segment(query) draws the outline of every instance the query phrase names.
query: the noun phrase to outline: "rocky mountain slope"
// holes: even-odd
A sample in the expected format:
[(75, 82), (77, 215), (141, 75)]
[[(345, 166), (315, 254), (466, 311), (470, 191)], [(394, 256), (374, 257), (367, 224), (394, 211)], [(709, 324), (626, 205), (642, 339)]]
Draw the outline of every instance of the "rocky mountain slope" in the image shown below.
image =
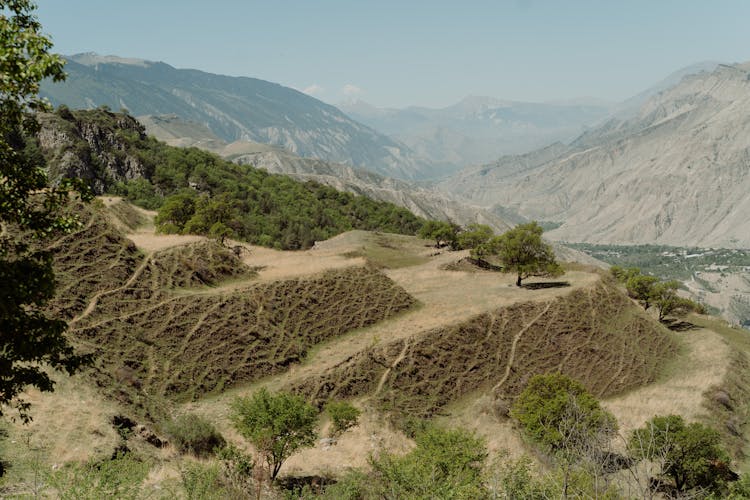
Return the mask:
[(585, 126), (590, 126), (607, 117), (612, 112), (612, 106), (598, 102), (564, 103), (536, 103), (504, 101), (489, 97), (470, 96), (455, 104), (440, 110), (414, 106), (402, 109), (386, 109), (376, 108), (362, 101), (340, 104), (339, 108), (353, 118), (393, 137), (407, 145), (422, 156), (452, 169), (468, 165), (485, 163), (501, 155), (522, 153), (558, 141), (570, 141), (582, 132)]
[(249, 141), (236, 141), (230, 144), (225, 143), (200, 124), (183, 120), (175, 115), (139, 116), (139, 121), (145, 125), (146, 133), (175, 146), (194, 146), (214, 152), (229, 160), (242, 164), (249, 164), (273, 173), (285, 174), (300, 180), (313, 180), (343, 191), (347, 191), (381, 201), (387, 201), (406, 208), (419, 216), (432, 219), (449, 220), (464, 226), (476, 222), (489, 225), (497, 232), (503, 232), (512, 226), (503, 218), (489, 211), (456, 200), (451, 196), (437, 189), (419, 185), (415, 183), (387, 177), (361, 169), (353, 168), (347, 165), (297, 156), (281, 148)]
[(466, 171), (440, 185), (472, 202), (486, 206), (497, 205), (514, 210), (523, 216), (562, 224), (547, 235), (557, 240), (611, 243), (658, 243), (682, 246), (750, 247), (750, 141), (750, 63), (736, 65), (719, 65), (715, 71), (687, 76), (678, 84), (649, 99), (633, 118), (612, 120), (582, 135), (568, 147), (558, 146), (519, 157), (506, 157), (494, 164)]
[(59, 83), (45, 82), (40, 93), (56, 105), (64, 104), (72, 108), (89, 108), (105, 105), (113, 109), (127, 108), (134, 115), (175, 113), (185, 118), (207, 125), (216, 135), (229, 142), (241, 139), (279, 145), (301, 156), (319, 158), (367, 168), (383, 174), (406, 179), (432, 176), (431, 166), (402, 144), (351, 119), (336, 108), (295, 90), (274, 83), (252, 78), (223, 76), (189, 69), (177, 69), (164, 63), (89, 54), (71, 55), (66, 66), (67, 80)]

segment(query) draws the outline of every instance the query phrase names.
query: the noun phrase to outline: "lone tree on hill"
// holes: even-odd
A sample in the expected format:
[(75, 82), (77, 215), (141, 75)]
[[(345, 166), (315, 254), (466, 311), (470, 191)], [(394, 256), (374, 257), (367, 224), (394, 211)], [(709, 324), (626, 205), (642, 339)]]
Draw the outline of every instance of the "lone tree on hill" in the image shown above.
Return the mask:
[(43, 365), (73, 373), (89, 358), (76, 355), (64, 335), (67, 326), (64, 321), (48, 317), (44, 311), (45, 304), (53, 297), (55, 285), (51, 254), (43, 250), (43, 239), (62, 231), (69, 231), (77, 226), (77, 218), (62, 215), (62, 207), (69, 202), (69, 193), (74, 187), (81, 189), (80, 182), (67, 181), (49, 188), (41, 157), (28, 139), (38, 133), (39, 125), (33, 113), (48, 109), (49, 105), (38, 96), (40, 82), (47, 78), (57, 81), (64, 79), (62, 58), (49, 53), (51, 41), (41, 33), (41, 26), (34, 14), (35, 5), (28, 0), (0, 0), (0, 353), (0, 417), (5, 405), (14, 405), (23, 421), (29, 421), (29, 404), (18, 397), (27, 385), (33, 386), (42, 391), (52, 391), (54, 383), (44, 369)]
[(300, 448), (312, 446), (316, 440), (315, 424), (317, 417), (317, 410), (298, 396), (281, 392), (273, 395), (264, 388), (249, 397), (236, 399), (232, 406), (233, 411), (232, 418), (235, 427), (242, 436), (249, 440), (263, 457), (270, 473), (271, 481), (275, 480), (285, 460)]
[(490, 239), (487, 243), (488, 253), (497, 255), (506, 272), (517, 272), (516, 285), (520, 287), (523, 279), (533, 276), (553, 277), (562, 275), (563, 271), (561, 267), (556, 261), (554, 253), (550, 245), (544, 243), (541, 237), (543, 229), (534, 221), (529, 223), (519, 225), (497, 237)]

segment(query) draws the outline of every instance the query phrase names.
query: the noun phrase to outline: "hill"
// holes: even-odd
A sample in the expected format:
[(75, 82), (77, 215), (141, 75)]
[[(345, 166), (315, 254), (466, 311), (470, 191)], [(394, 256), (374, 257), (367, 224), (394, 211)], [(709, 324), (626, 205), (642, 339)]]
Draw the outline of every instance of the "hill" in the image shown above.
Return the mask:
[(84, 178), (97, 193), (118, 192), (146, 208), (161, 210), (158, 220), (161, 231), (176, 233), (211, 234), (218, 237), (234, 236), (249, 242), (289, 249), (307, 248), (315, 242), (351, 229), (381, 230), (414, 234), (424, 222), (407, 210), (391, 204), (341, 192), (314, 182), (297, 182), (286, 176), (269, 174), (249, 166), (234, 164), (202, 150), (171, 147), (145, 136), (143, 127), (131, 116), (102, 109), (72, 111), (60, 107), (57, 112), (40, 115), (41, 131), (38, 138), (38, 148), (47, 160), (47, 168), (54, 183), (63, 176)]
[[(4, 453), (14, 465), (0, 491), (22, 494), (31, 490), (40, 467), (92, 458), (104, 461), (123, 446), (138, 454), (152, 474), (142, 487), (182, 491), (181, 472), (193, 462), (164, 441), (163, 419), (188, 412), (204, 416), (232, 443), (247, 449), (227, 418), (231, 399), (263, 387), (295, 390), (320, 404), (331, 397), (347, 397), (364, 411), (359, 426), (339, 437), (336, 445), (321, 442), (288, 461), (285, 476), (339, 475), (351, 466), (366, 466), (369, 450), (407, 451), (412, 441), (400, 430), (411, 418), (421, 416), (472, 429), (487, 437), (493, 455), (508, 447), (515, 456), (531, 451), (503, 413), (530, 375), (557, 369), (581, 379), (614, 413), (627, 431), (657, 412), (679, 412), (689, 418), (723, 422), (738, 418), (739, 413), (710, 402), (718, 387), (743, 405), (741, 369), (745, 347), (732, 351), (710, 323), (684, 332), (669, 332), (624, 295), (608, 277), (588, 267), (569, 264), (562, 282), (543, 278), (522, 289), (513, 286), (514, 277), (471, 267), (453, 270), (467, 252), (436, 251), (429, 243), (410, 236), (358, 231), (344, 233), (304, 251), (287, 252), (246, 245), (240, 256), (200, 236), (154, 234), (153, 215), (117, 198), (104, 197), (90, 206), (71, 207), (84, 223), (79, 230), (51, 242), (61, 292), (50, 307), (71, 321), (70, 337), (79, 348), (96, 353), (96, 364), (86, 375), (62, 379), (54, 395), (29, 394), (36, 420), (29, 428), (10, 426), (10, 439), (22, 444)], [(742, 438), (728, 433), (727, 440), (741, 447)], [(726, 337), (738, 341), (730, 328)]]
[(663, 244), (679, 246), (750, 248), (750, 223), (746, 215), (750, 210), (750, 199), (746, 195), (750, 188), (750, 118), (750, 64), (720, 65), (714, 72), (704, 72), (685, 77), (680, 83), (650, 98), (632, 118), (612, 120), (583, 134), (568, 147), (536, 152), (522, 157), (509, 157), (481, 168), (468, 170), (440, 185), (484, 207), (493, 204), (512, 210), (525, 217), (558, 223), (559, 227), (549, 232), (548, 237), (562, 241), (621, 244)]
[(228, 142), (243, 139), (282, 146), (301, 156), (319, 158), (367, 168), (385, 175), (408, 179), (435, 176), (430, 166), (407, 147), (376, 131), (351, 119), (336, 108), (288, 87), (258, 79), (217, 75), (189, 69), (177, 69), (164, 63), (86, 53), (68, 57), (65, 69), (68, 75), (64, 82), (44, 82), (40, 94), (56, 105), (64, 104), (72, 108), (94, 108), (105, 104), (114, 110), (125, 108), (135, 115), (158, 114), (175, 114), (207, 126), (215, 134)]
[(313, 181), (345, 191), (404, 207), (418, 216), (430, 219), (451, 221), (463, 226), (476, 222), (489, 225), (498, 233), (508, 229), (511, 225), (500, 217), (486, 210), (460, 202), (444, 192), (431, 187), (408, 181), (386, 177), (363, 169), (354, 168), (347, 165), (297, 156), (279, 147), (247, 141), (238, 141), (228, 144), (215, 137), (209, 130), (199, 124), (183, 120), (175, 115), (159, 116), (148, 115), (137, 118), (145, 127), (146, 133), (175, 146), (193, 146), (208, 150), (236, 163), (250, 165), (274, 173), (283, 174), (302, 181)]

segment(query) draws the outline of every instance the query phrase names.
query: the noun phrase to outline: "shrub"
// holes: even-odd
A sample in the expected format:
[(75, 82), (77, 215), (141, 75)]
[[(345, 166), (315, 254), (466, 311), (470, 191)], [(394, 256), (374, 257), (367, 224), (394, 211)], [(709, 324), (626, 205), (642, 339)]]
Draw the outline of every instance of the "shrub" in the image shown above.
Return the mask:
[(285, 460), (300, 448), (313, 446), (317, 436), (314, 428), (317, 417), (317, 410), (298, 396), (283, 392), (272, 394), (264, 388), (249, 397), (235, 399), (232, 405), (232, 420), (237, 431), (252, 443), (263, 457), (270, 472), (271, 481), (275, 479)]
[(331, 401), (326, 404), (325, 410), (331, 419), (333, 427), (332, 435), (338, 435), (357, 425), (361, 411), (351, 404), (345, 401)]
[(552, 452), (575, 453), (582, 447), (586, 447), (604, 436), (608, 436), (616, 431), (617, 425), (614, 416), (602, 408), (596, 398), (589, 393), (581, 383), (559, 373), (533, 376), (527, 386), (514, 403), (510, 415), (519, 422), (527, 436)]
[(223, 437), (210, 422), (194, 414), (187, 414), (179, 416), (168, 422), (165, 426), (165, 430), (172, 440), (173, 444), (183, 453), (191, 453), (200, 457), (204, 457), (213, 453), (215, 449), (223, 447), (226, 443)]

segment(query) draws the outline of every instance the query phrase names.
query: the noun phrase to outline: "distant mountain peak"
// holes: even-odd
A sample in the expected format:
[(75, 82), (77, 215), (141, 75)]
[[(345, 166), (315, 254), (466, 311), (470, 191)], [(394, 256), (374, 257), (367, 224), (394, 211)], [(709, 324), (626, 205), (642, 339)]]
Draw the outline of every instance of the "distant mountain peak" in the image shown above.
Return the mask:
[(94, 66), (98, 64), (119, 64), (144, 67), (148, 67), (157, 63), (148, 60), (136, 58), (126, 58), (114, 55), (103, 55), (93, 52), (86, 52), (67, 56), (66, 58), (85, 66)]

